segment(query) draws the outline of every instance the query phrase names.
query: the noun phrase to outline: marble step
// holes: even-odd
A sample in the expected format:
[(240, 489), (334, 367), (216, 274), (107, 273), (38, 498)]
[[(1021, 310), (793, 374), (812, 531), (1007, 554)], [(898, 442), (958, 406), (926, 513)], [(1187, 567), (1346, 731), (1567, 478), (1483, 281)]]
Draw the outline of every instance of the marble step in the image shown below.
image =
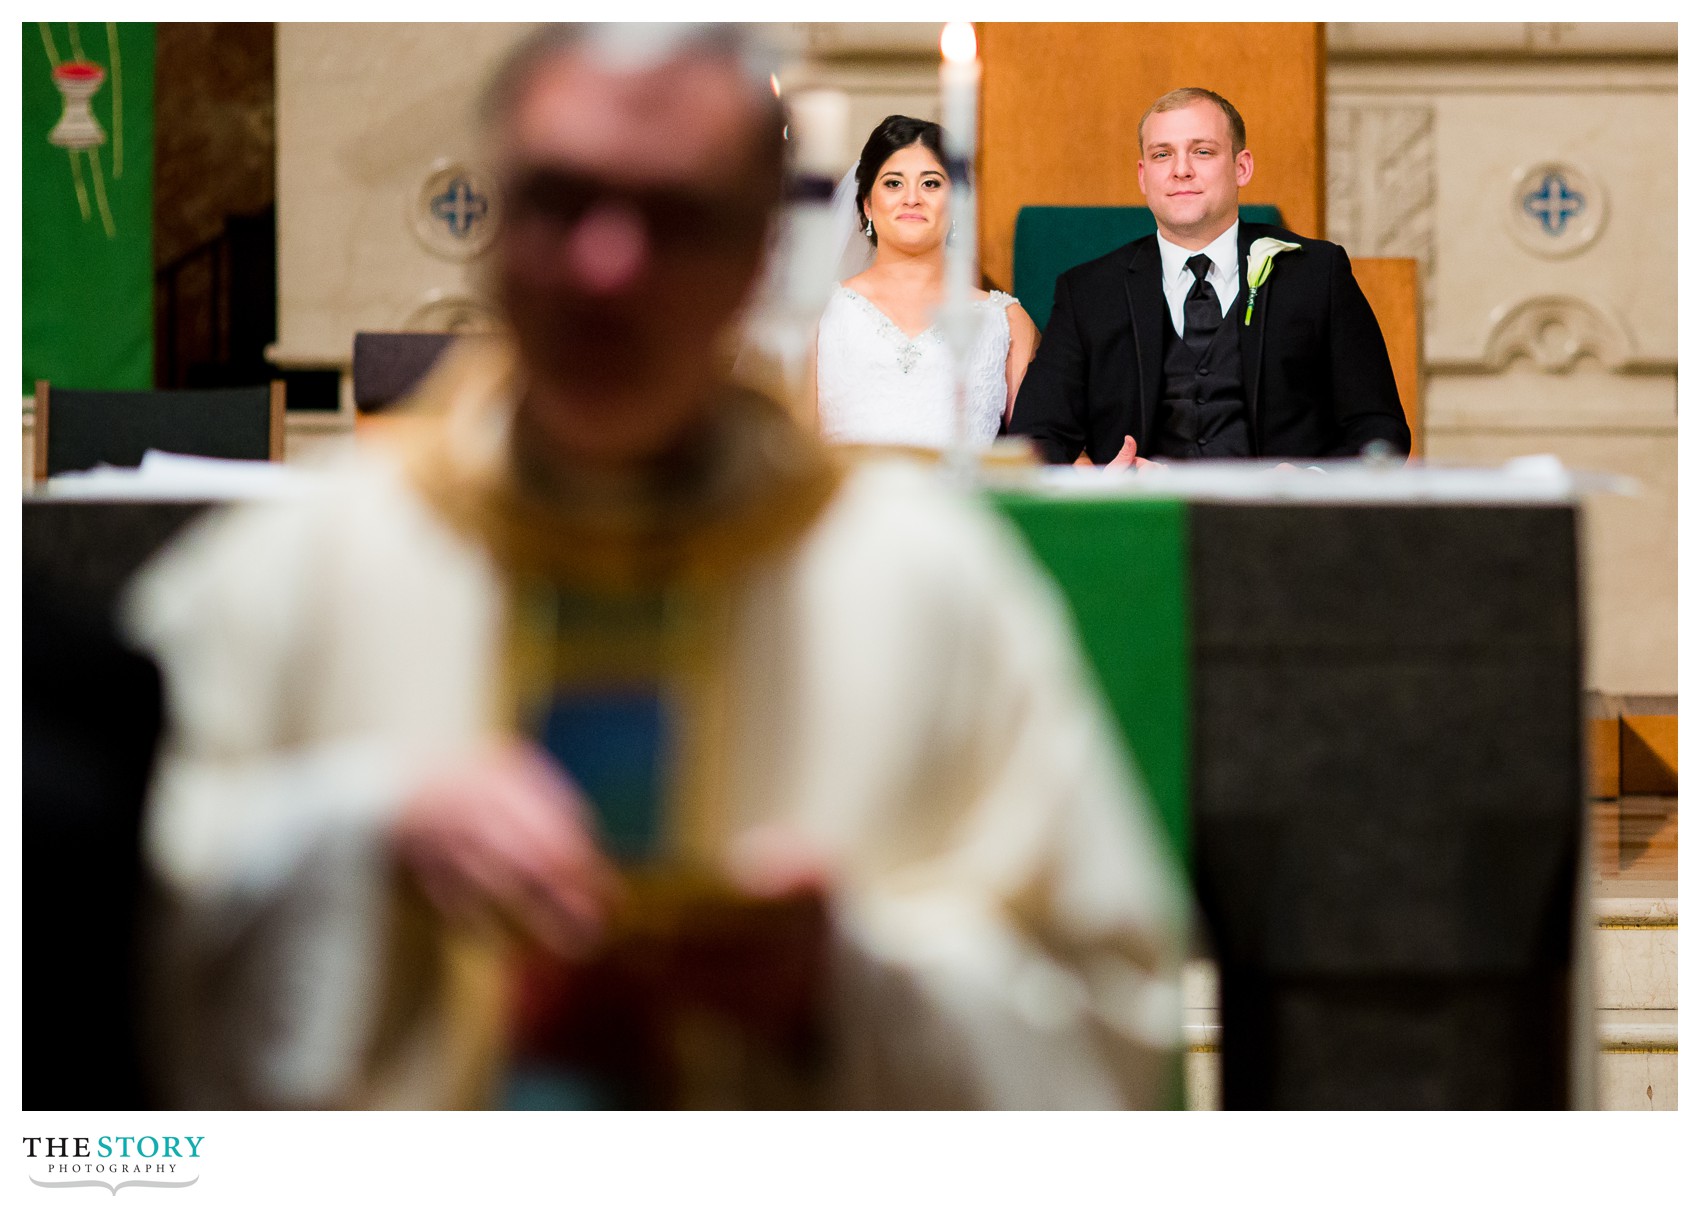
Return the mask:
[(1595, 936), (1594, 965), (1598, 994), (1595, 1004), (1602, 1009), (1677, 1009), (1677, 905), (1675, 897), (1614, 897), (1595, 900), (1600, 924)]

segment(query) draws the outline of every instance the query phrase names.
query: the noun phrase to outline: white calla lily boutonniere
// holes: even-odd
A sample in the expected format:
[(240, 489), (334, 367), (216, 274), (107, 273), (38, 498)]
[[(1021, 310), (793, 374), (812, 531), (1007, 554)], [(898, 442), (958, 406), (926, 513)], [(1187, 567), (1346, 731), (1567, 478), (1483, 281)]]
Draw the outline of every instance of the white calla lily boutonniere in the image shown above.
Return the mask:
[(1244, 325), (1249, 326), (1258, 291), (1267, 280), (1272, 270), (1274, 258), (1282, 252), (1300, 250), (1301, 245), (1269, 237), (1261, 237), (1253, 242), (1248, 251), (1248, 276), (1249, 294), (1243, 321)]

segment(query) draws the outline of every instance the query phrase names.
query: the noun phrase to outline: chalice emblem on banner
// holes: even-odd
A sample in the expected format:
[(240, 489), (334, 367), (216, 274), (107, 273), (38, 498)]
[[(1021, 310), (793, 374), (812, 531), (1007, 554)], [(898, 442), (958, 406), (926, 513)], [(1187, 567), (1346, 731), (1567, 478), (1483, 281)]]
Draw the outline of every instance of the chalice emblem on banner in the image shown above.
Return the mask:
[(51, 144), (73, 150), (81, 150), (102, 145), (106, 140), (106, 135), (92, 112), (90, 101), (105, 80), (105, 71), (97, 65), (86, 62), (73, 61), (62, 63), (51, 71), (53, 83), (64, 99), (65, 107), (61, 117), (47, 137)]

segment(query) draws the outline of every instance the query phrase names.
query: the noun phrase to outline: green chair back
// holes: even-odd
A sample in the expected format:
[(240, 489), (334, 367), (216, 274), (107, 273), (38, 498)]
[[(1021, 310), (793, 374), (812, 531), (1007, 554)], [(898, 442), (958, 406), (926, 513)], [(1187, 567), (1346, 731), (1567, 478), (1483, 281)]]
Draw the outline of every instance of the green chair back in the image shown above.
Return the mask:
[[(1056, 279), (1061, 273), (1156, 231), (1155, 220), (1149, 208), (1141, 206), (1027, 206), (1017, 213), (1012, 291), (1041, 331), (1046, 327), (1054, 301)], [(1282, 221), (1278, 207), (1268, 205), (1244, 205), (1239, 209), (1242, 221), (1280, 225)]]

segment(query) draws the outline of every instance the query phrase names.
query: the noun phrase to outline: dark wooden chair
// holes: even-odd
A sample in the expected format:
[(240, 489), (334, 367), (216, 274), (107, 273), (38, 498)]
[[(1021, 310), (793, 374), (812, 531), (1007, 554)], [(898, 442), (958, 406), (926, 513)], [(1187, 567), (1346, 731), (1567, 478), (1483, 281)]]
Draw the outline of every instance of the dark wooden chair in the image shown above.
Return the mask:
[(363, 415), (383, 412), (407, 397), (424, 378), (459, 334), (444, 332), (361, 332), (354, 335), (352, 381), (356, 410)]
[(147, 450), (221, 458), (280, 461), (284, 452), (285, 385), (279, 381), (252, 387), (199, 390), (127, 391), (54, 390), (46, 380), (36, 381), (34, 436), (34, 479), (38, 483), (63, 472), (85, 470), (99, 464), (136, 467)]

